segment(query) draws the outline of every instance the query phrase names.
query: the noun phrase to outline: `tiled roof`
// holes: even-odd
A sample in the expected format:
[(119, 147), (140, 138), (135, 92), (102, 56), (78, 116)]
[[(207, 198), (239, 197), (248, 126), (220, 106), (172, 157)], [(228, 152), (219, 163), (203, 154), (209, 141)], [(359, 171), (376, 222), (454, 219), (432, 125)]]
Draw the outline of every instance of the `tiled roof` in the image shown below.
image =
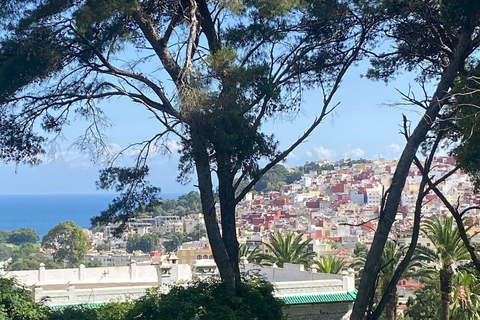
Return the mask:
[(338, 302), (352, 302), (356, 299), (357, 290), (345, 293), (327, 294), (309, 295), (295, 296), (281, 297), (279, 298), (287, 304), (287, 305), (300, 304), (327, 303)]
[(94, 309), (99, 307), (105, 304), (106, 303), (90, 303), (86, 304), (82, 304), (68, 305), (63, 305), (51, 306), (49, 307), (53, 310), (62, 310), (67, 308), (78, 309)]

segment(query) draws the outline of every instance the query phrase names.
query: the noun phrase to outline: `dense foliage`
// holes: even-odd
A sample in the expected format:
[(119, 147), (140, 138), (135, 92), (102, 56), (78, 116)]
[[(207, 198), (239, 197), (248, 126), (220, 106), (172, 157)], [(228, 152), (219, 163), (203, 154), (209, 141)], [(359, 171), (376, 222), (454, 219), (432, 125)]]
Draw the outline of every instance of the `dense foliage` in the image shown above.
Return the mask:
[(196, 282), (185, 287), (183, 286), (173, 287), (168, 294), (160, 294), (156, 289), (152, 289), (144, 296), (137, 300), (123, 303), (117, 302), (106, 304), (96, 308), (81, 305), (51, 310), (40, 304), (34, 303), (26, 292), (15, 287), (13, 280), (0, 279), (0, 320), (129, 320), (133, 319), (144, 320), (170, 319), (201, 320), (221, 319), (226, 320), (249, 320), (253, 319), (272, 320), (284, 320), (282, 313), (283, 302), (273, 296), (273, 286), (261, 279), (255, 277), (238, 285), (239, 295), (232, 299), (227, 297), (225, 293), (225, 287), (219, 280), (211, 279), (201, 282)]
[[(36, 163), (48, 137), (61, 137), (64, 127), (79, 117), (87, 122), (85, 133), (76, 142), (80, 150), (90, 152), (96, 161), (110, 155), (103, 129), (107, 124), (104, 100), (117, 99), (148, 112), (156, 132), (125, 147), (136, 153), (135, 168), (116, 167), (112, 164), (100, 173), (99, 187), (114, 189), (121, 194), (96, 222), (125, 221), (143, 206), (153, 206), (160, 191), (146, 182), (148, 157), (153, 153), (169, 152), (172, 141), (180, 147), (179, 181), (187, 182), (195, 172), (201, 199), (202, 210), (213, 254), (223, 280), (229, 284), (229, 293), (234, 294), (235, 280), (240, 277), (234, 208), (268, 170), (285, 159), (333, 110), (332, 100), (346, 71), (365, 55), (365, 44), (373, 44), (378, 19), (372, 15), (367, 1), (230, 1), (226, 0), (214, 1), (93, 0), (69, 1), (47, 0), (5, 0), (0, 11), (2, 32), (0, 43), (0, 158), (9, 161)], [(280, 150), (280, 143), (272, 134), (262, 131), (262, 124), (282, 114), (292, 118), (301, 110), (303, 91), (318, 87), (321, 101), (308, 128), (301, 129), (291, 143)], [(218, 200), (222, 225), (212, 213), (216, 204), (214, 185), (218, 187)]]
[(135, 302), (135, 306), (128, 315), (132, 319), (150, 320), (163, 319), (188, 319), (209, 320), (213, 319), (232, 320), (248, 320), (255, 319), (272, 320), (283, 319), (282, 312), (282, 302), (272, 296), (273, 286), (261, 279), (255, 278), (249, 281), (239, 283), (237, 287), (238, 293), (234, 299), (225, 296), (225, 286), (218, 281), (211, 279), (207, 281), (197, 282), (192, 286), (184, 287), (174, 287), (167, 295), (161, 295), (153, 289), (147, 295)]
[(28, 228), (23, 227), (18, 229), (11, 231), (10, 233), (7, 242), (12, 243), (16, 245), (19, 245), (25, 243), (36, 243), (39, 241), (39, 237), (35, 230)]
[(152, 211), (153, 216), (161, 215), (163, 216), (168, 215), (183, 216), (187, 216), (191, 214), (197, 214), (202, 212), (201, 205), (200, 195), (197, 191), (192, 191), (188, 193), (179, 196), (177, 200), (167, 199), (159, 199), (160, 203), (155, 206)]
[(4, 243), (7, 242), (10, 232), (6, 230), (1, 230), (0, 228), (0, 243)]
[(259, 191), (279, 191), (281, 186), (298, 181), (302, 177), (302, 173), (298, 171), (290, 171), (284, 166), (280, 164), (277, 164), (265, 174), (263, 176), (254, 186), (254, 190)]
[(312, 264), (315, 253), (307, 250), (311, 241), (310, 237), (304, 240), (303, 234), (297, 234), (294, 232), (290, 231), (285, 233), (277, 232), (269, 237), (269, 241), (264, 243), (270, 252), (259, 254), (261, 264), (270, 265), (276, 264), (279, 267), (283, 267), (283, 263), (302, 264), (308, 268)]
[(15, 286), (14, 280), (0, 278), (0, 320), (47, 320), (47, 308), (34, 302), (26, 291)]
[(159, 235), (154, 233), (148, 233), (141, 236), (139, 234), (135, 233), (129, 235), (127, 239), (126, 248), (127, 252), (131, 253), (135, 250), (140, 250), (146, 253), (160, 249), (159, 248)]
[(55, 262), (62, 262), (66, 259), (71, 266), (75, 266), (82, 262), (85, 254), (88, 250), (88, 239), (81, 227), (77, 226), (71, 221), (64, 221), (51, 229), (42, 237), (42, 248), (49, 249), (53, 249), (53, 258)]
[(16, 229), (12, 231), (0, 230), (0, 243), (9, 243), (13, 244), (18, 245), (25, 243), (36, 243), (39, 241), (39, 237), (35, 230), (30, 228), (22, 227), (23, 228)]

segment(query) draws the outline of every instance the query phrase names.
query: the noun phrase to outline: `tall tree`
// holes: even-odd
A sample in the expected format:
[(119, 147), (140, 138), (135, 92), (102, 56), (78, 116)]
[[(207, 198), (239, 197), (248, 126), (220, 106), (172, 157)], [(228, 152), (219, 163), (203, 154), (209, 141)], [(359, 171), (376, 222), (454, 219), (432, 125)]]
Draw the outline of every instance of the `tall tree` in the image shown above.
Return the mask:
[[(147, 109), (162, 127), (154, 136), (135, 145), (139, 150), (136, 169), (110, 168), (104, 171), (99, 186), (115, 188), (127, 195), (136, 194), (142, 203), (152, 200), (145, 192), (144, 178), (148, 172), (147, 159), (151, 152), (168, 147), (166, 142), (174, 136), (181, 144), (180, 179), (184, 181), (195, 170), (208, 235), (220, 274), (232, 295), (239, 275), (235, 215), (235, 206), (269, 169), (280, 162), (313, 131), (333, 108), (330, 104), (346, 71), (364, 54), (363, 50), (375, 35), (374, 29), (379, 22), (367, 1), (241, 1), (176, 0), (164, 3), (153, 0), (85, 0), (78, 1), (54, 0), (7, 0), (2, 8), (2, 25), (9, 25), (3, 31), (0, 46), (0, 73), (1, 133), (9, 128), (15, 141), (31, 141), (26, 150), (35, 155), (44, 141), (34, 135), (35, 123), (41, 121), (41, 127), (52, 135), (58, 135), (75, 114), (91, 122), (80, 142), (80, 148), (97, 152), (106, 148), (100, 127), (105, 119), (100, 100), (120, 98)], [(275, 138), (261, 131), (261, 125), (279, 112), (294, 114), (299, 109), (304, 88), (317, 87), (321, 88), (322, 102), (312, 123), (291, 146), (279, 151)], [(136, 202), (127, 198), (116, 200), (102, 218), (107, 221), (130, 217)], [(221, 225), (217, 219), (213, 183), (215, 175), (218, 183)], [(237, 190), (245, 179), (249, 182), (242, 190)], [(136, 55), (129, 60), (133, 49)]]
[(85, 255), (88, 249), (88, 239), (81, 227), (75, 225), (73, 221), (64, 221), (51, 229), (42, 237), (42, 248), (50, 249), (54, 249), (53, 257), (56, 262), (62, 262), (66, 260), (72, 265), (76, 265), (83, 261)]
[(438, 217), (434, 217), (434, 219), (425, 223), (424, 227), (424, 231), (435, 247), (435, 251), (423, 246), (417, 248), (420, 259), (438, 264), (440, 268), (439, 272), (441, 296), (442, 305), (441, 310), (441, 316), (442, 320), (448, 320), (450, 317), (450, 308), (454, 271), (452, 266), (455, 262), (471, 258), (459, 235), (458, 228), (454, 225), (452, 217), (446, 217), (442, 219)]
[[(454, 274), (452, 285), (452, 300), (450, 306), (450, 319), (461, 320), (470, 320), (479, 319), (480, 301), (480, 283), (479, 283), (476, 270), (471, 270), (468, 272), (465, 269)], [(437, 307), (441, 304), (441, 295), (439, 275), (438, 271), (431, 271), (420, 277), (420, 280), (424, 286), (414, 291), (415, 298), (410, 297), (407, 303), (405, 311), (405, 315), (412, 319), (425, 320), (441, 320), (441, 309)]]
[(418, 1), (378, 1), (378, 4), (390, 18), (385, 26), (385, 36), (391, 39), (395, 51), (375, 56), (373, 60), (374, 67), (368, 75), (378, 79), (387, 78), (402, 68), (412, 71), (419, 71), (418, 79), (427, 93), (426, 81), (437, 81), (434, 92), (420, 101), (413, 96), (404, 94), (406, 101), (421, 107), (425, 112), (412, 132), (408, 132), (408, 140), (399, 160), (391, 185), (384, 196), (385, 200), (380, 212), (379, 222), (371, 248), (369, 252), (351, 317), (352, 320), (370, 318), (372, 314), (371, 306), (375, 293), (375, 283), (381, 267), (380, 258), (389, 235), (396, 214), (407, 175), (418, 148), (438, 121), (442, 110), (450, 101), (456, 78), (463, 72), (468, 69), (466, 61), (475, 60), (475, 54), (480, 44), (479, 28), (480, 3), (476, 1), (463, 1), (459, 0), (447, 1), (438, 0)]
[[(403, 256), (405, 256), (405, 248), (397, 244), (397, 242), (389, 239), (387, 242), (381, 257), (381, 269), (377, 279), (375, 300), (378, 302), (386, 295), (385, 311), (384, 313), (386, 319), (392, 320), (396, 319), (397, 302), (398, 302), (397, 290), (395, 286), (392, 291), (387, 291), (390, 283)], [(358, 267), (362, 268), (360, 275), (362, 278), (367, 255), (366, 247), (358, 246), (357, 248), (357, 255), (350, 266), (351, 267)], [(420, 266), (417, 256), (412, 260), (410, 260), (404, 274), (407, 275)]]

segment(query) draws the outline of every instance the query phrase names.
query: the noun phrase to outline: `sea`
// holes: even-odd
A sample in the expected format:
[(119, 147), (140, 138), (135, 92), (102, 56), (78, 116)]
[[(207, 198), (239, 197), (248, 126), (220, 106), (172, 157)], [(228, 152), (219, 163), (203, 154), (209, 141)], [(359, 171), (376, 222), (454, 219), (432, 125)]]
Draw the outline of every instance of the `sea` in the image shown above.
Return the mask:
[[(91, 226), (90, 221), (91, 218), (100, 214), (117, 195), (113, 194), (50, 194), (26, 195), (21, 194), (17, 195), (0, 195), (0, 229), (11, 231), (23, 227), (33, 228), (41, 238), (45, 234), (52, 228), (61, 222), (71, 220), (77, 225), (83, 228), (87, 228)], [(177, 199), (181, 194), (172, 194), (160, 194), (163, 199)]]

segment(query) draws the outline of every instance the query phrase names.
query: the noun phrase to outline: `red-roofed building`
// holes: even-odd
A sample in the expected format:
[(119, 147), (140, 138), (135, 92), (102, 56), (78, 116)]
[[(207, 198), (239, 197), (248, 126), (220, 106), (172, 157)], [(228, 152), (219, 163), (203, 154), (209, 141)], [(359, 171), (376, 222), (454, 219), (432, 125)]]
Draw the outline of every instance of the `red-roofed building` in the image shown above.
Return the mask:
[(334, 185), (330, 188), (332, 188), (332, 192), (335, 193), (344, 193), (345, 191), (345, 185), (344, 183), (341, 183)]

